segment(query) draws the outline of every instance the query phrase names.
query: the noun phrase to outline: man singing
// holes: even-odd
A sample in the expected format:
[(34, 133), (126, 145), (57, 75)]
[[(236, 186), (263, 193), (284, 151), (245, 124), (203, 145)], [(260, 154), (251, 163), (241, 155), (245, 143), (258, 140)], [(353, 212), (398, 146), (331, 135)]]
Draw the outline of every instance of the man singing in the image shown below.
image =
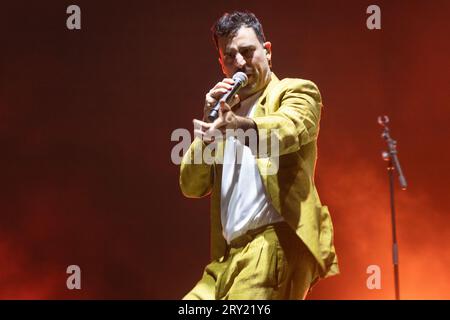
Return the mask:
[[(265, 39), (262, 26), (254, 14), (247, 12), (225, 13), (212, 27), (213, 37), (218, 51), (220, 65), (226, 78), (219, 82), (206, 94), (203, 121), (194, 120), (196, 137), (182, 160), (180, 171), (180, 186), (185, 197), (198, 198), (211, 195), (211, 261), (206, 267), (200, 280), (183, 299), (304, 299), (309, 290), (318, 280), (339, 273), (333, 240), (333, 227), (328, 208), (321, 204), (314, 181), (315, 164), (317, 157), (317, 142), (322, 104), (319, 90), (313, 82), (301, 79), (287, 79), (279, 80), (271, 70), (272, 44)], [(213, 141), (214, 132), (223, 133), (223, 162), (206, 162), (196, 163), (192, 160), (197, 151), (200, 155)], [(233, 75), (239, 71), (247, 74), (248, 82), (229, 103), (221, 101), (219, 115), (212, 123), (207, 120), (211, 110), (234, 85)], [(278, 150), (267, 148), (268, 152), (262, 155), (249, 147), (247, 143), (225, 133), (237, 129), (256, 132), (258, 149), (263, 145), (276, 145)], [(277, 167), (275, 173), (268, 170), (272, 165)]]

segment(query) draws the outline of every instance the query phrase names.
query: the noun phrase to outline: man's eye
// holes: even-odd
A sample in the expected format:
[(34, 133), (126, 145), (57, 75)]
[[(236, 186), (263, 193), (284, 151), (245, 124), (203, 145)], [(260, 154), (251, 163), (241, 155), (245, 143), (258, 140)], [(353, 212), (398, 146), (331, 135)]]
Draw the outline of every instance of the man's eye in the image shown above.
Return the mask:
[(253, 54), (253, 52), (254, 50), (250, 48), (242, 50), (241, 54), (243, 54), (241, 55), (247, 58), (251, 57)]

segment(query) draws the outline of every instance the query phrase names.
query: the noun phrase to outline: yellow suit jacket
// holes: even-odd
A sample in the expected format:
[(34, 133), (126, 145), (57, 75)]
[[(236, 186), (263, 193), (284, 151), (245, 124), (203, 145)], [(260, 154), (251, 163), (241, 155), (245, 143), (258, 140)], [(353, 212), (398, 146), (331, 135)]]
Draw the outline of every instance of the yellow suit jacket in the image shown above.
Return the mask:
[[(322, 205), (314, 183), (314, 173), (317, 156), (317, 141), (322, 104), (320, 92), (313, 82), (301, 79), (286, 79), (280, 80), (272, 73), (271, 80), (259, 98), (252, 118), (257, 125), (259, 144), (266, 143), (270, 146), (272, 138), (278, 139), (279, 156), (275, 162), (270, 149), (265, 157), (257, 157), (256, 161), (264, 184), (273, 206), (283, 217), (309, 249), (320, 266), (320, 277), (327, 277), (339, 273), (333, 240), (333, 226), (327, 206)], [(205, 163), (193, 164), (194, 152), (203, 152), (206, 146), (197, 136), (183, 157), (180, 168), (180, 186), (185, 197), (200, 198), (211, 194), (211, 258), (215, 260), (223, 256), (227, 244), (222, 234), (220, 203), (222, 164), (213, 162), (212, 164)], [(275, 164), (279, 166), (276, 174), (271, 174), (267, 168)]]

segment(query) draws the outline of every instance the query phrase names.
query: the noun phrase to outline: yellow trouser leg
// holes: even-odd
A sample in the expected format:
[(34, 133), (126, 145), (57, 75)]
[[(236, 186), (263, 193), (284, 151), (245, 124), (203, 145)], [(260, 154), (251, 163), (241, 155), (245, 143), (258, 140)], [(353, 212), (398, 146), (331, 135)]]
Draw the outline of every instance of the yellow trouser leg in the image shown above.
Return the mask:
[(287, 227), (282, 226), (268, 229), (257, 236), (243, 247), (231, 249), (228, 256), (223, 262), (214, 261), (206, 267), (201, 280), (195, 286), (183, 299), (241, 299), (245, 300), (256, 299), (304, 299), (311, 283), (316, 278), (317, 264), (315, 260), (303, 244)]

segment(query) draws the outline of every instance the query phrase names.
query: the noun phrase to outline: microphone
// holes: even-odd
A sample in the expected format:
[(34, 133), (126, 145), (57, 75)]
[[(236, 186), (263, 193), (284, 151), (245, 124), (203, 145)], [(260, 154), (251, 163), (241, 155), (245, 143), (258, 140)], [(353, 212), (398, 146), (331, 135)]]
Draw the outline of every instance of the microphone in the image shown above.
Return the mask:
[(243, 72), (236, 72), (233, 76), (234, 84), (231, 90), (224, 94), (221, 98), (211, 110), (208, 119), (211, 122), (218, 118), (220, 106), (221, 101), (226, 101), (224, 102), (229, 103), (235, 95), (241, 88), (246, 86), (248, 82), (248, 78), (246, 74)]

